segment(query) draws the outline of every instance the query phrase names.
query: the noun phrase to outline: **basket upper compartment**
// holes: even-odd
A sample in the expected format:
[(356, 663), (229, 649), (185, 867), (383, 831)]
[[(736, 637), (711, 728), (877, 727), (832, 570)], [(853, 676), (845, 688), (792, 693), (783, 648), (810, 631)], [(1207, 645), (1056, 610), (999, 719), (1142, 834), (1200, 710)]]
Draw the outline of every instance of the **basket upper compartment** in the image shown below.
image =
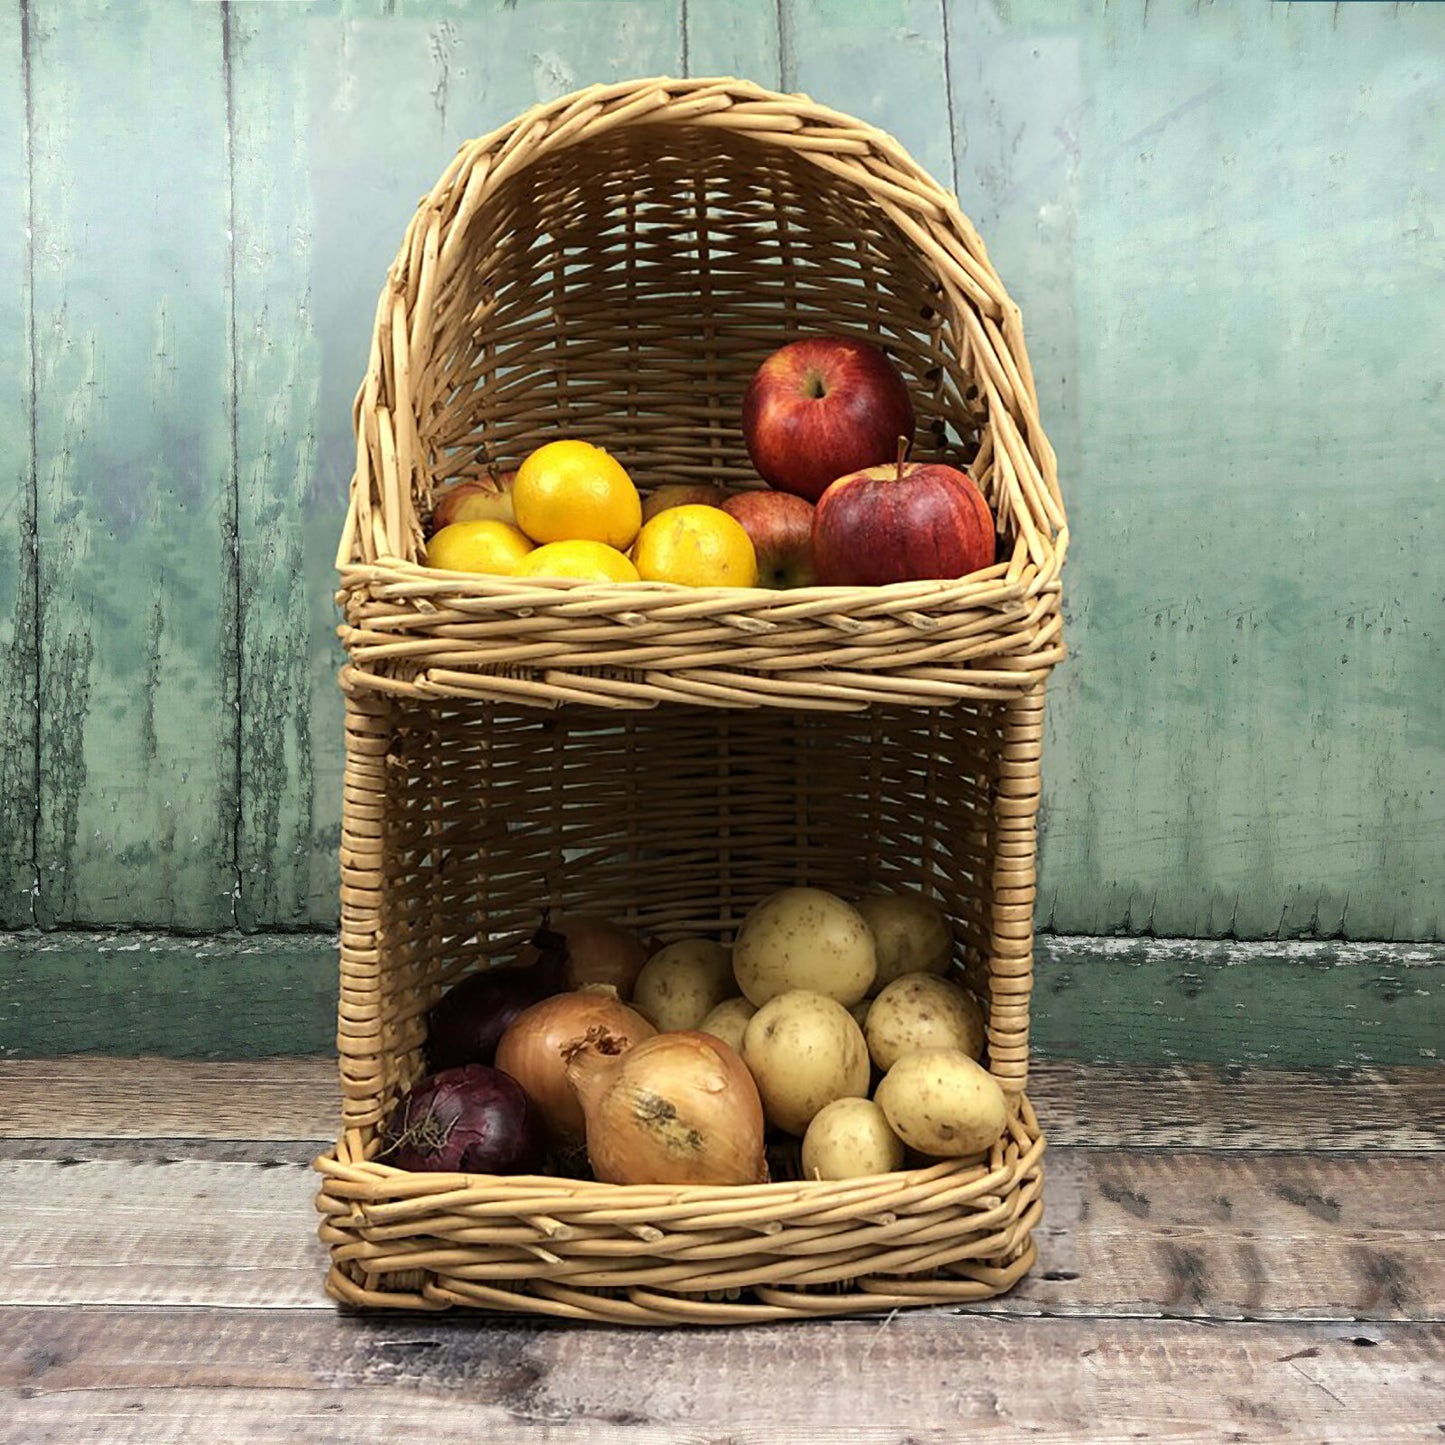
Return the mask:
[[(369, 368), (356, 402), (357, 462), (340, 554), (349, 686), (411, 696), (482, 697), (548, 706), (569, 700), (639, 708), (669, 701), (718, 706), (852, 707), (1013, 697), (1036, 686), (1061, 655), (1057, 582), (1068, 537), (1052, 452), (1041, 427), (1019, 317), (956, 203), (883, 133), (806, 101), (733, 80), (653, 80), (591, 89), (538, 108), (462, 150), (413, 218), (380, 300)], [(758, 486), (739, 429), (742, 394), (761, 359), (788, 340), (819, 332), (862, 336), (884, 346), (906, 375), (919, 420), (914, 452), (966, 465), (987, 495), (1000, 527), (999, 563), (966, 579), (869, 588), (685, 589), (654, 583), (605, 585), (463, 576), (417, 565), (436, 487), (516, 462), (548, 439), (579, 436), (614, 451), (644, 490), (682, 480)]]

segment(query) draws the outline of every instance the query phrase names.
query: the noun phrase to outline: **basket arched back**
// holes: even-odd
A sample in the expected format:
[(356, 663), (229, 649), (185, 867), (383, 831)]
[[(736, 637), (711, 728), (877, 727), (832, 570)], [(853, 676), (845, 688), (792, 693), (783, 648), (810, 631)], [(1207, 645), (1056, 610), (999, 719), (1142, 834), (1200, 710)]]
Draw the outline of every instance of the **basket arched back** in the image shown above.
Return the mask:
[[(884, 133), (799, 96), (775, 94), (743, 81), (652, 79), (591, 88), (540, 107), (461, 149), (413, 217), (380, 299), (367, 374), (356, 401), (357, 463), (340, 557), (353, 685), (413, 696), (479, 696), (529, 703), (857, 706), (1015, 697), (1036, 687), (1060, 656), (1057, 591), (1067, 532), (1054, 455), (1041, 424), (1019, 315), (957, 203)], [(717, 590), (462, 578), (418, 567), (436, 488), (516, 461), (545, 440), (570, 434), (608, 446), (644, 488), (689, 479), (757, 486), (738, 427), (741, 396), (757, 364), (782, 342), (819, 331), (864, 336), (885, 346), (909, 380), (919, 418), (915, 455), (943, 455), (967, 465), (994, 507), (1000, 538), (997, 565), (966, 579), (863, 589)], [(673, 653), (667, 629), (681, 618), (690, 623)], [(506, 635), (506, 617), (526, 615), (526, 634)], [(822, 666), (819, 648), (843, 641), (847, 649)]]

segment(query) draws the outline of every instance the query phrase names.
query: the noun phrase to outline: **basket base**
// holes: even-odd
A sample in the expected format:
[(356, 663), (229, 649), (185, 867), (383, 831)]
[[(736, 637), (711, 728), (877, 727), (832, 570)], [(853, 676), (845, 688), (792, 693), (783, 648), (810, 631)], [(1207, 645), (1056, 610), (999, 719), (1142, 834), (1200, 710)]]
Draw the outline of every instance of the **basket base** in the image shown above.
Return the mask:
[(1031, 1232), (1041, 1218), (1044, 1140), (1027, 1099), (985, 1164), (949, 1164), (861, 1181), (761, 1186), (731, 1190), (618, 1190), (560, 1180), (489, 1180), (410, 1174), (360, 1159), (354, 1134), (316, 1164), (327, 1179), (317, 1202), (325, 1218), (320, 1233), (333, 1252), (326, 1292), (349, 1309), (435, 1311), (458, 1309), (636, 1326), (750, 1324), (975, 1303), (1011, 1290), (1037, 1259)]

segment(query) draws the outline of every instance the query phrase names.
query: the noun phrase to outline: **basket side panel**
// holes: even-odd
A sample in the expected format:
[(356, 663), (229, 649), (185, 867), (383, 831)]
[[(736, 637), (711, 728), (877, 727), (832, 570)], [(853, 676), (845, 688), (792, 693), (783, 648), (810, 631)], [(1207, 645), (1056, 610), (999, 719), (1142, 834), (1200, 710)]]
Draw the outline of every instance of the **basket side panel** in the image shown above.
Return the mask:
[(963, 975), (995, 1015), (993, 1067), (1011, 1088), (1021, 1087), (1026, 1059), (1030, 920), (1019, 889), (1032, 886), (1032, 815), (1018, 811), (1038, 794), (1019, 794), (1007, 750), (1026, 750), (1036, 711), (1016, 723), (1000, 703), (828, 713), (673, 708), (622, 715), (578, 706), (547, 713), (488, 703), (353, 703), (348, 718), (341, 1038), (350, 1124), (372, 1125), (421, 1071), (426, 1009), (467, 971), (515, 958), (544, 916), (593, 911), (623, 921), (645, 937), (730, 936), (750, 907), (780, 887), (811, 884), (850, 897), (892, 889), (918, 889), (936, 898), (953, 921)]

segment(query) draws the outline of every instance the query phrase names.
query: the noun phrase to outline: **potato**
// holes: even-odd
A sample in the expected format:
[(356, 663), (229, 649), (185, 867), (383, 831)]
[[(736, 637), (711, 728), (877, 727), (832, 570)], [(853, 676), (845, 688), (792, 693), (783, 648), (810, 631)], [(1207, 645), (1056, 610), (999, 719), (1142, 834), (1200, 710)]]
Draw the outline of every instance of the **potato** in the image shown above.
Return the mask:
[(741, 923), (732, 953), (737, 983), (743, 994), (758, 1007), (784, 993), (801, 990), (824, 995), (847, 1007), (865, 997), (873, 981), (877, 963), (872, 935), (860, 914), (851, 905), (820, 889), (789, 887), (757, 904)]
[(846, 1097), (866, 1097), (870, 1080), (869, 1056), (862, 1032), (842, 1004), (817, 992), (794, 990), (769, 999), (749, 1021), (744, 1034), (742, 1055), (757, 1084), (768, 1123), (801, 1137), (816, 1114), (834, 1100)]
[(756, 1008), (744, 997), (738, 996), (724, 1000), (711, 1011), (698, 1027), (701, 1032), (707, 1033), (719, 1039), (741, 1054), (743, 1037), (747, 1023), (756, 1012)]
[(984, 1022), (981, 1008), (971, 995), (948, 980), (924, 973), (904, 975), (886, 986), (873, 1002), (866, 1019), (865, 1036), (873, 1063), (885, 1072), (904, 1055), (922, 1048), (954, 1048), (976, 1059), (981, 1055), (984, 1041)]
[(875, 941), (876, 971), (871, 992), (875, 994), (896, 978), (911, 973), (944, 974), (948, 968), (953, 948), (952, 932), (947, 916), (936, 902), (918, 892), (866, 896), (856, 904), (857, 910), (865, 920)]
[(677, 941), (662, 948), (648, 960), (637, 977), (631, 1000), (632, 1006), (642, 1012), (662, 1033), (696, 1029), (711, 1011), (735, 992), (729, 949), (711, 940), (694, 938)]
[(961, 1051), (935, 1047), (906, 1054), (893, 1065), (878, 1086), (874, 1096), (894, 1132), (910, 1147), (932, 1157), (960, 1157), (984, 1151), (1004, 1133), (1009, 1115), (1002, 1089), (987, 1071)]
[(866, 1037), (866, 1019), (874, 1001), (872, 998), (866, 998), (849, 1006), (848, 1011), (861, 1028), (865, 1028)]
[(902, 1142), (889, 1126), (881, 1108), (873, 1101), (852, 1097), (835, 1100), (821, 1109), (808, 1126), (802, 1145), (802, 1168), (805, 1179), (847, 1179), (899, 1170), (904, 1161), (905, 1150)]

